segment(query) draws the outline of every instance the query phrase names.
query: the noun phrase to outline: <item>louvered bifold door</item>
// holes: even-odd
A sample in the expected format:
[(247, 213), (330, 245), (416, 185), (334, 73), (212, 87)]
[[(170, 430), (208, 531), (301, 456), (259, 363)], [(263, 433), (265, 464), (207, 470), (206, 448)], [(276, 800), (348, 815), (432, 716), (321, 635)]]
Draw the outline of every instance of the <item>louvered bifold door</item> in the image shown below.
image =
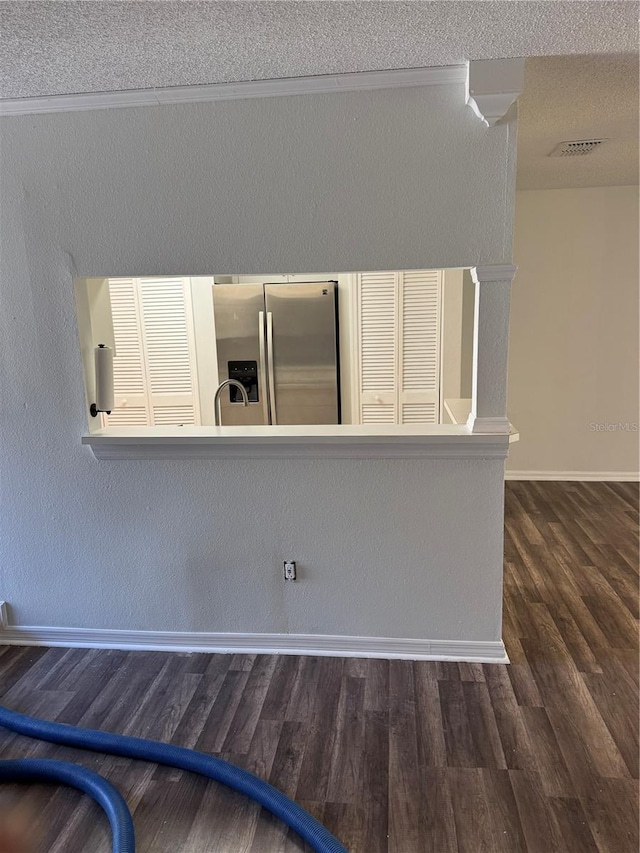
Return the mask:
[(195, 356), (193, 336), (193, 328), (188, 279), (177, 278), (141, 278), (139, 287), (142, 336), (144, 344), (144, 355), (152, 425), (186, 425), (199, 423), (198, 400), (195, 371)]
[(109, 279), (109, 288), (115, 345), (114, 358), (114, 390), (115, 408), (110, 415), (102, 415), (104, 426), (146, 426), (150, 424), (150, 413), (147, 392), (138, 296), (136, 280), (129, 278)]
[(404, 271), (399, 274), (399, 363), (398, 367), (399, 385), (398, 393), (399, 423), (437, 423), (439, 418), (440, 342), (441, 271), (437, 270)]
[(392, 272), (359, 273), (358, 282), (360, 357), (359, 383), (360, 411), (360, 422), (364, 424), (380, 423), (397, 424), (397, 296), (397, 274)]

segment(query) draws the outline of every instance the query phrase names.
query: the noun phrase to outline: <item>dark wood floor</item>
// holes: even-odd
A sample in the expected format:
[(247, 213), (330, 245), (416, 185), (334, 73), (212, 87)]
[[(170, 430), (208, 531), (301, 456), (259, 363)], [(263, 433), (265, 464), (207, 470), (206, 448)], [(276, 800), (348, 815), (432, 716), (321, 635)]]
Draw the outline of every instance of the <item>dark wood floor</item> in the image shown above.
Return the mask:
[[(579, 853), (637, 853), (638, 845), (637, 486), (631, 484), (507, 483), (504, 634), (511, 666), (298, 657), (201, 655), (6, 647), (0, 651), (0, 681), (3, 704), (34, 715), (169, 741), (220, 755), (259, 774), (292, 795), (332, 829), (353, 853), (502, 853), (568, 851)], [(108, 776), (122, 791), (134, 812), (139, 853), (290, 853), (306, 849), (298, 839), (244, 798), (195, 776), (153, 766), (44, 745), (0, 731), (2, 757), (52, 756), (80, 762)], [(67, 788), (5, 786), (0, 793), (0, 805), (18, 800), (30, 807), (41, 836), (38, 853), (108, 852), (108, 833), (97, 807)]]

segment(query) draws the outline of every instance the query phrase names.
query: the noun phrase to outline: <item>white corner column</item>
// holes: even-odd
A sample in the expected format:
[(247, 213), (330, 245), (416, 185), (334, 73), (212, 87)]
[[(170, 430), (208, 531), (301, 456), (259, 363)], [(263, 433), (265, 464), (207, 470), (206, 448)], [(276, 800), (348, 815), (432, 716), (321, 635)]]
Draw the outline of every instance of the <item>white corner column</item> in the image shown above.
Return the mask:
[(494, 265), (471, 268), (475, 289), (472, 392), (472, 408), (466, 425), (474, 433), (494, 433), (509, 434), (510, 426), (506, 413), (506, 399), (510, 300), (511, 284), (517, 268), (511, 265)]

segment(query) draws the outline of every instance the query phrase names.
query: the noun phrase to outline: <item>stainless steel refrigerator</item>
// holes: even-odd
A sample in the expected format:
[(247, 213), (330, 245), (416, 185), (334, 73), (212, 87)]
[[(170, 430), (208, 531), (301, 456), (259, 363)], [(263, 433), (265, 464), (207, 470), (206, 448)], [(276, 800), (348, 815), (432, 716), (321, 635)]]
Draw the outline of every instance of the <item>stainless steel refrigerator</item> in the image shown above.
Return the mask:
[(283, 284), (213, 284), (213, 299), (219, 382), (232, 378), (243, 384), (250, 402), (245, 408), (239, 389), (231, 385), (221, 392), (221, 424), (226, 425), (261, 425), (340, 424), (340, 406), (337, 302), (338, 296), (337, 281)]

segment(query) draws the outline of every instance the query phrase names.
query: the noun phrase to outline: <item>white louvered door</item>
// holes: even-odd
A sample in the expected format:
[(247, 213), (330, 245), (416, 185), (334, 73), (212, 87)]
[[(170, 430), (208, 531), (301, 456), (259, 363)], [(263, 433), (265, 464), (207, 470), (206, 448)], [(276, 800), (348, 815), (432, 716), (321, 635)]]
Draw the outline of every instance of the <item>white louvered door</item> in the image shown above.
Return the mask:
[(141, 279), (109, 279), (115, 340), (114, 383), (116, 410), (104, 419), (107, 426), (152, 425), (187, 425), (200, 423), (196, 376), (193, 325), (188, 278), (145, 278)]
[(115, 346), (114, 361), (114, 386), (115, 408), (110, 415), (102, 415), (104, 426), (145, 426), (150, 424), (150, 417), (139, 310), (136, 279), (109, 279), (109, 286)]
[(195, 358), (188, 281), (181, 278), (147, 278), (140, 280), (140, 293), (142, 338), (144, 343), (148, 393), (153, 425), (199, 424), (198, 399), (195, 377)]
[(440, 343), (440, 315), (442, 270), (421, 270), (417, 271), (360, 273), (357, 278), (357, 338), (359, 342), (359, 362), (358, 381), (360, 422), (396, 424), (407, 423), (437, 423), (439, 411)]
[(399, 274), (399, 315), (398, 346), (399, 360), (398, 373), (399, 423), (437, 423), (439, 411), (441, 271), (435, 270), (419, 271), (406, 271)]
[(359, 383), (360, 401), (360, 423), (397, 423), (398, 414), (396, 381), (397, 365), (397, 296), (397, 272), (381, 272), (361, 273), (358, 277), (358, 291), (360, 358)]

